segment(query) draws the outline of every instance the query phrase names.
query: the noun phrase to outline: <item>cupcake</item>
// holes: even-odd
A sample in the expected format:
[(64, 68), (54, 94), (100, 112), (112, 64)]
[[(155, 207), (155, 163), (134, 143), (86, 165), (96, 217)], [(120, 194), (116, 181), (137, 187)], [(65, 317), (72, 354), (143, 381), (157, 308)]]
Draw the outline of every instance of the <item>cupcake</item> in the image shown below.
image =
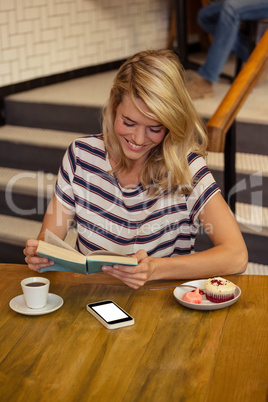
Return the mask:
[(225, 279), (220, 277), (215, 277), (217, 278), (211, 278), (207, 280), (205, 284), (205, 288), (206, 298), (210, 301), (215, 303), (219, 303), (228, 301), (234, 298), (235, 297), (235, 293), (236, 287), (233, 283)]

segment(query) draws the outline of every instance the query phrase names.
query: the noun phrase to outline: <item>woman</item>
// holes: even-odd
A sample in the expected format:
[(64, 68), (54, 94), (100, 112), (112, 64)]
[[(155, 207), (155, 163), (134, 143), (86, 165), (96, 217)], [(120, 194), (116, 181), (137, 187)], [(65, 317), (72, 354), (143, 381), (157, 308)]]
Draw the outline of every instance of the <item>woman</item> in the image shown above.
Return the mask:
[[(109, 100), (103, 112), (103, 135), (91, 136), (78, 139), (69, 148), (64, 157), (59, 173), (55, 194), (48, 208), (38, 239), (43, 239), (46, 228), (63, 239), (75, 218), (77, 222), (78, 237), (77, 248), (84, 254), (97, 249), (105, 249), (135, 256), (138, 260), (138, 266), (132, 267), (121, 266), (103, 267), (103, 271), (119, 279), (132, 288), (138, 288), (149, 280), (162, 279), (187, 279), (240, 273), (245, 270), (247, 263), (247, 251), (241, 234), (235, 221), (203, 159), (207, 144), (207, 138), (201, 121), (197, 115), (185, 86), (183, 69), (173, 51), (141, 51), (122, 65), (114, 81)], [(24, 252), (29, 268), (37, 271), (51, 263), (36, 254), (38, 240), (28, 239)], [(200, 220), (214, 244), (213, 248), (196, 254), (192, 253)]]

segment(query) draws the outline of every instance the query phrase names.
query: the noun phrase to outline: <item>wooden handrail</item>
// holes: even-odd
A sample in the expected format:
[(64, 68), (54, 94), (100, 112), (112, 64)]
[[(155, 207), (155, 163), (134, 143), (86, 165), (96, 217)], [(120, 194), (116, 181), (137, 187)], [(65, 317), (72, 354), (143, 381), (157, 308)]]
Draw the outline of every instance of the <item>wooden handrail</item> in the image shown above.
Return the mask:
[(208, 122), (207, 126), (209, 141), (208, 151), (217, 152), (224, 152), (226, 136), (228, 130), (234, 121), (239, 111), (266, 68), (268, 63), (268, 28), (251, 54), (247, 62), (234, 81), (231, 87), (215, 112)]

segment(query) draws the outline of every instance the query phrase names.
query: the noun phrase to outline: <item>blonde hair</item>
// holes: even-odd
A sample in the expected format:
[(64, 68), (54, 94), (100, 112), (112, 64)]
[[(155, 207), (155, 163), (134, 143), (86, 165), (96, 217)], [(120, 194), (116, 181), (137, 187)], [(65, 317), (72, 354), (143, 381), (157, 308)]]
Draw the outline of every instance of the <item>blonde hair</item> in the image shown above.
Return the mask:
[[(192, 177), (186, 156), (192, 151), (205, 156), (207, 145), (207, 138), (204, 125), (196, 111), (185, 86), (184, 70), (177, 57), (171, 50), (154, 51), (150, 50), (138, 53), (126, 61), (120, 68), (114, 80), (109, 99), (103, 110), (103, 132), (105, 144), (108, 154), (112, 155), (117, 164), (113, 170), (114, 174), (131, 169), (131, 163), (124, 155), (114, 130), (114, 124), (117, 107), (122, 101), (124, 95), (128, 95), (140, 111), (148, 117), (161, 123), (168, 130), (161, 144), (151, 150), (148, 156), (147, 162), (143, 167), (140, 177), (141, 182), (151, 195), (157, 195), (161, 193), (179, 192), (184, 194), (191, 193), (193, 184)], [(149, 107), (150, 113), (147, 113), (139, 108), (136, 101), (138, 97)]]

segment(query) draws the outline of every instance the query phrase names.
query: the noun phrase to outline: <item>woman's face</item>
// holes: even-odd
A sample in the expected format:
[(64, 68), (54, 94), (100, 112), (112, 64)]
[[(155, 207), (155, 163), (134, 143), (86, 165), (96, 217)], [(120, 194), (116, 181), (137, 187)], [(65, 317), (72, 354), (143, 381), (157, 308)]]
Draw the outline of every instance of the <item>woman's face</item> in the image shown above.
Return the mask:
[[(167, 130), (162, 124), (143, 115), (137, 108), (129, 96), (125, 95), (116, 110), (116, 114), (114, 124), (114, 131), (120, 143), (125, 156), (134, 162), (141, 164), (145, 162), (151, 149), (155, 147), (161, 143)], [(150, 111), (146, 104), (140, 99), (136, 99), (138, 105), (144, 112), (150, 112)]]

